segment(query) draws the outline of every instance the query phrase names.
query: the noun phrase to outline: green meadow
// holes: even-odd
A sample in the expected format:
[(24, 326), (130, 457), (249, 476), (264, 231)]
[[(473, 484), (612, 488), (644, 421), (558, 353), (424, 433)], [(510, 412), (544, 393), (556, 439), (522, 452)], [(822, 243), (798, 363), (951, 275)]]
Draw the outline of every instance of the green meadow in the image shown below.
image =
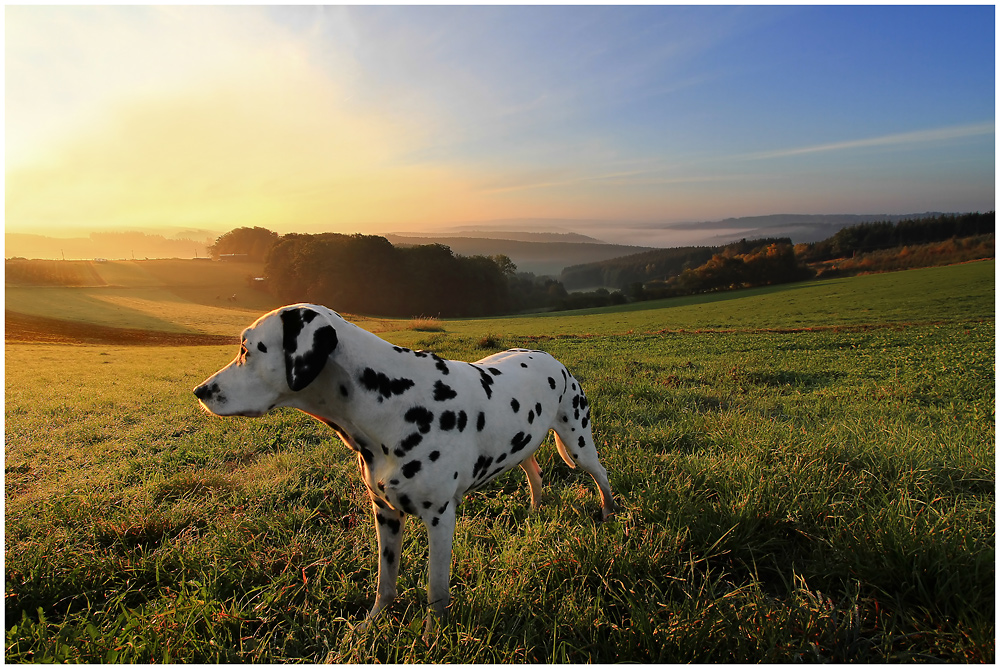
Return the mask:
[[(588, 391), (598, 446), (622, 511), (601, 524), (597, 490), (587, 475), (565, 467), (550, 440), (538, 453), (545, 486), (542, 509), (530, 510), (527, 483), (517, 469), (467, 497), (459, 513), (451, 576), (453, 601), (448, 620), (425, 640), (421, 635), (426, 599), (426, 534), (419, 522), (408, 522), (396, 603), (369, 630), (354, 630), (375, 597), (376, 539), (369, 504), (351, 454), (326, 427), (298, 412), (282, 409), (260, 419), (216, 418), (199, 409), (190, 389), (235, 356), (237, 347), (8, 342), (5, 348), (5, 659), (9, 662), (441, 662), (486, 663), (610, 662), (995, 661), (995, 266), (985, 262), (650, 302), (609, 309), (463, 321), (442, 320), (438, 331), (415, 330), (409, 320), (355, 319), (392, 342), (470, 361), (515, 345), (545, 349), (566, 363)], [(7, 287), (7, 310), (98, 325), (235, 335), (271, 304), (219, 301), (190, 274), (178, 288), (167, 273), (142, 284), (126, 279), (83, 288)]]

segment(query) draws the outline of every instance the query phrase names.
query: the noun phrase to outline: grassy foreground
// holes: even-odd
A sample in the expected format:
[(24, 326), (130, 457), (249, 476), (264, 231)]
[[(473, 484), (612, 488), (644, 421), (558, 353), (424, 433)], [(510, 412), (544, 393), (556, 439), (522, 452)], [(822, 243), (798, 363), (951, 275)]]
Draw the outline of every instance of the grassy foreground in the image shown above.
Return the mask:
[[(321, 424), (286, 410), (261, 419), (217, 419), (198, 410), (189, 389), (236, 354), (234, 348), (13, 345), (5, 347), (6, 661), (61, 662), (496, 662), (987, 661), (995, 659), (995, 343), (991, 263), (837, 281), (854, 305), (803, 297), (814, 283), (691, 303), (670, 301), (654, 309), (502, 321), (445, 322), (446, 333), (405, 332), (388, 338), (468, 361), (519, 343), (543, 348), (563, 360), (583, 382), (594, 407), (595, 436), (623, 511), (613, 522), (597, 524), (598, 498), (591, 480), (562, 464), (550, 443), (539, 451), (546, 496), (542, 510), (529, 512), (527, 484), (517, 471), (468, 497), (459, 514), (452, 573), (451, 620), (426, 643), (420, 637), (426, 587), (426, 534), (411, 520), (401, 562), (400, 597), (380, 623), (362, 634), (351, 629), (374, 598), (375, 535), (363, 487), (347, 450)], [(496, 348), (480, 349), (483, 331), (498, 334)]]

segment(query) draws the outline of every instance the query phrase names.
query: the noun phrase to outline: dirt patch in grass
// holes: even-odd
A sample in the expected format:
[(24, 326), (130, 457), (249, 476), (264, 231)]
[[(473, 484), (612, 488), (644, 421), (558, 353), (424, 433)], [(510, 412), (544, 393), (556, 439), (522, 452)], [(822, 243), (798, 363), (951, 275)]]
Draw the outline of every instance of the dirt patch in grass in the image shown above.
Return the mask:
[(240, 337), (197, 333), (172, 333), (137, 329), (112, 327), (24, 314), (5, 310), (5, 343), (59, 343), (176, 346), (220, 345), (237, 344)]

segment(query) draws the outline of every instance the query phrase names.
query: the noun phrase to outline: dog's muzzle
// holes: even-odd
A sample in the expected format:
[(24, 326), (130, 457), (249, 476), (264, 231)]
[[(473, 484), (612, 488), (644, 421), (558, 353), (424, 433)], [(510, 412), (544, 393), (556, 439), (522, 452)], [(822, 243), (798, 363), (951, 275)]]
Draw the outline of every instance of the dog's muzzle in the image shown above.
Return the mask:
[(193, 391), (196, 397), (203, 402), (210, 401), (214, 399), (218, 399), (223, 401), (220, 388), (217, 383), (205, 384), (197, 386)]

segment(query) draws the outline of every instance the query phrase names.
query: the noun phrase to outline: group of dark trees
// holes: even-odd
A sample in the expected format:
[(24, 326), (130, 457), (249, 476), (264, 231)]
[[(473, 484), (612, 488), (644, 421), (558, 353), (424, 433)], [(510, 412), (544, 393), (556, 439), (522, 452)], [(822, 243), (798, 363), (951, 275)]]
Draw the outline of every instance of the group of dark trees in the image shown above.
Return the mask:
[(800, 264), (789, 241), (759, 245), (741, 253), (737, 247), (729, 247), (721, 253), (714, 254), (710, 260), (696, 268), (689, 268), (657, 286), (651, 286), (646, 292), (661, 297), (785, 283), (803, 280), (812, 277), (812, 271)]
[(391, 316), (436, 316), (447, 317), (480, 316), (507, 313), (511, 308), (509, 281), (515, 268), (506, 256), (457, 256), (446, 246), (435, 244), (397, 248), (382, 236), (326, 234), (288, 234), (276, 239), (267, 254), (264, 271), (268, 290), (286, 301), (305, 301), (319, 303), (344, 311)]
[[(804, 280), (817, 274), (814, 268), (833, 259), (911, 245), (924, 245), (956, 238), (983, 237), (991, 250), (996, 217), (993, 212), (867, 223), (846, 227), (824, 241), (793, 246), (789, 238), (744, 240), (723, 246), (661, 249), (596, 263), (565, 268), (560, 281), (519, 271), (507, 255), (456, 256), (447, 245), (395, 246), (381, 236), (335, 234), (277, 234), (263, 228), (238, 228), (220, 237), (210, 249), (214, 258), (230, 255), (264, 262), (265, 280), (260, 287), (289, 302), (311, 301), (349, 312), (402, 317), (418, 316), (461, 317), (613, 305), (623, 302)], [(568, 292), (566, 287), (603, 286), (591, 292)]]
[(828, 239), (810, 244), (801, 244), (796, 247), (796, 253), (802, 262), (815, 262), (847, 257), (862, 253), (898, 247), (926, 244), (956, 238), (963, 238), (995, 233), (995, 211), (984, 213), (954, 214), (903, 220), (896, 222), (871, 222), (843, 228)]
[(214, 244), (208, 246), (208, 251), (212, 258), (217, 260), (225, 256), (238, 256), (250, 261), (264, 261), (270, 249), (279, 238), (277, 233), (262, 227), (241, 227), (232, 230), (219, 237)]
[(683, 247), (659, 249), (598, 262), (566, 267), (560, 275), (561, 282), (570, 289), (600, 286), (623, 289), (637, 283), (662, 282), (679, 275), (686, 270), (694, 269), (703, 265), (719, 254), (734, 256), (750, 253), (759, 248), (774, 244), (792, 244), (789, 238), (766, 238), (749, 241), (745, 239), (727, 245), (714, 247)]

